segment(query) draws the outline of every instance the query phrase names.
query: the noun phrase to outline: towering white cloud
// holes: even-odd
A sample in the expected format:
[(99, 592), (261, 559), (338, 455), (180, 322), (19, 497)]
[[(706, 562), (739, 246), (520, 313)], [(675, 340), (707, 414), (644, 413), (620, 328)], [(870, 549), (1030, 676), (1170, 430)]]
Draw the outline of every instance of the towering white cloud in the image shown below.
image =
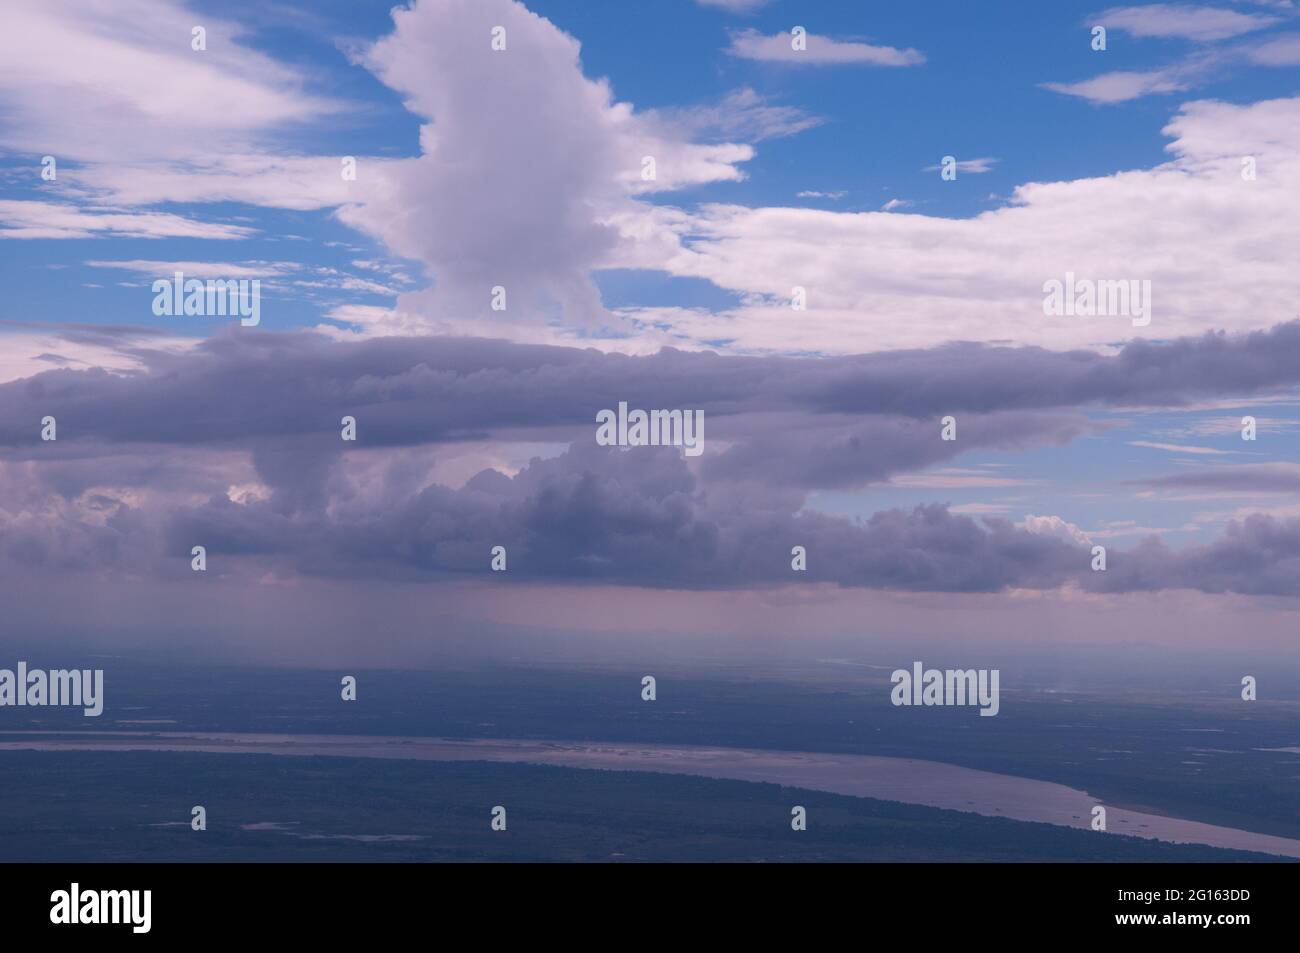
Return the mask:
[[(616, 102), (607, 83), (583, 75), (579, 42), (513, 0), (437, 0), (394, 11), (394, 31), (365, 52), (362, 62), (403, 97), (408, 109), (423, 119), (419, 158), (392, 164), (358, 181), (362, 201), (343, 209), (343, 220), (382, 239), (393, 252), (425, 263), (436, 284), (433, 291), (403, 298), (399, 309), (425, 314), (445, 328), (490, 320), (493, 328), (557, 321), (595, 328), (608, 322), (589, 272), (613, 253), (621, 238), (610, 217), (636, 209), (632, 194), (742, 177), (737, 165), (754, 155), (750, 145), (691, 143), (664, 117), (637, 115), (629, 104)], [(505, 311), (491, 310), (494, 288), (505, 289)], [(493, 49), (492, 37), (497, 27), (505, 49)]]

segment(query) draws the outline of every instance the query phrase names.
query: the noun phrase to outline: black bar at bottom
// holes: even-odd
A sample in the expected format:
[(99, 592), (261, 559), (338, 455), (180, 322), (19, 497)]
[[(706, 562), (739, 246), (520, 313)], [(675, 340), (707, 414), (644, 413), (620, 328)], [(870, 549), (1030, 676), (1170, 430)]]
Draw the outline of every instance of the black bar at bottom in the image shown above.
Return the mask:
[(587, 866), (541, 865), (69, 864), (6, 865), (1, 906), (6, 937), (66, 935), (80, 942), (212, 940), (276, 937), (337, 942), (351, 937), (371, 939), (408, 929), (462, 927), (466, 941), (520, 931), (536, 940), (560, 933), (567, 939), (655, 936), (670, 928), (743, 936), (808, 938), (807, 932), (846, 928), (860, 937), (881, 929), (917, 928), (919, 939), (990, 937), (987, 931), (1051, 930), (1054, 937), (1143, 935), (1187, 938), (1194, 933), (1221, 940), (1291, 932), (1295, 925), (1295, 865), (1283, 864), (1179, 865), (617, 865)]

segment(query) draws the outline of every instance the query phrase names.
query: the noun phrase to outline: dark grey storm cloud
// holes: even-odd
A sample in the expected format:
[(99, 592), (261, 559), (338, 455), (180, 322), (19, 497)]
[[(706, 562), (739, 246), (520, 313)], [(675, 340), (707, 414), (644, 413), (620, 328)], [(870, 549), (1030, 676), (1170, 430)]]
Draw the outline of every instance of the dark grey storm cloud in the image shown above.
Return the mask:
[[(1090, 406), (1168, 405), (1300, 384), (1300, 323), (1262, 333), (1128, 346), (1113, 356), (965, 345), (847, 358), (734, 357), (673, 351), (642, 357), (474, 339), (416, 338), (339, 342), (308, 333), (227, 333), (184, 351), (136, 350), (145, 370), (128, 374), (60, 368), (0, 386), (0, 446), (8, 447), (0, 472), (0, 551), (15, 566), (114, 571), (143, 578), (184, 575), (191, 545), (206, 545), (216, 574), (298, 574), (337, 579), (430, 580), (488, 573), (490, 547), (507, 546), (511, 578), (708, 589), (805, 582), (918, 591), (978, 592), (1071, 585), (1107, 592), (1182, 587), (1221, 591), (1300, 594), (1295, 564), (1297, 525), (1255, 517), (1210, 546), (1173, 552), (1154, 540), (1111, 556), (1107, 573), (1091, 573), (1088, 546), (997, 519), (974, 520), (937, 504), (850, 520), (804, 510), (809, 490), (853, 488), (927, 467), (976, 448), (1024, 448), (1065, 443), (1099, 426), (1079, 411)], [(707, 453), (693, 462), (672, 448), (596, 447), (595, 414), (622, 401), (633, 407), (705, 410)], [(486, 469), (457, 489), (431, 479), (431, 456), (453, 440), (555, 443), (557, 454), (534, 460), (514, 476)], [(359, 440), (347, 445), (338, 436), (341, 416), (357, 417)], [(939, 440), (940, 415), (958, 417), (958, 440)], [(40, 418), (57, 417), (59, 440), (39, 442)], [(808, 571), (791, 571), (793, 546), (807, 548)], [(252, 481), (258, 492), (231, 492)]]
[(885, 480), (894, 475), (924, 469), (972, 449), (1016, 450), (1048, 445), (1061, 445), (1102, 427), (1077, 414), (1065, 412), (1010, 411), (997, 413), (960, 413), (957, 441), (938, 440), (941, 429), (938, 416), (930, 420), (901, 416), (830, 413), (797, 413), (746, 415), (717, 428), (733, 445), (704, 462), (705, 477), (813, 489), (850, 489)]
[(1279, 519), (1257, 514), (1229, 523), (1222, 537), (1208, 544), (1172, 550), (1156, 537), (1150, 537), (1128, 552), (1117, 553), (1105, 573), (1092, 573), (1087, 585), (1096, 591), (1123, 592), (1186, 588), (1216, 593), (1231, 592), (1253, 595), (1300, 596), (1300, 519)]
[[(507, 547), (510, 573), (524, 578), (603, 581), (647, 586), (710, 589), (807, 581), (910, 590), (995, 591), (1010, 585), (1051, 588), (1088, 569), (1088, 550), (996, 520), (982, 524), (937, 505), (878, 513), (860, 524), (816, 513), (797, 514), (789, 502), (760, 491), (737, 495), (703, 492), (679, 453), (671, 448), (637, 448), (625, 451), (581, 445), (558, 457), (534, 462), (513, 479), (488, 469), (459, 489), (430, 485), (414, 496), (356, 508), (278, 513), (270, 502), (238, 505), (224, 498), (175, 512), (170, 530), (172, 552), (182, 556), (194, 540), (210, 541), (211, 550), (290, 558), (300, 571), (339, 577), (425, 578), (448, 573), (488, 574), (488, 554), (493, 544)], [(806, 547), (808, 571), (797, 576), (790, 566), (793, 546)]]
[(946, 414), (1144, 405), (1175, 406), (1220, 395), (1242, 396), (1300, 384), (1300, 321), (1233, 338), (1219, 333), (1162, 343), (1134, 341), (1114, 355), (965, 344), (837, 358), (739, 357), (665, 349), (656, 355), (635, 357), (574, 348), (518, 344), (490, 339), (386, 338), (344, 343), (306, 332), (221, 333), (184, 353), (134, 348), (147, 367), (138, 375), (60, 368), (0, 386), (0, 446), (36, 443), (39, 417), (51, 413), (67, 423), (66, 437), (188, 444), (237, 442), (261, 435), (322, 434), (335, 430), (341, 414), (365, 415), (368, 445), (395, 445), (442, 441), (507, 430), (586, 427), (597, 411), (625, 400), (633, 407), (702, 407), (712, 420), (757, 413), (888, 415), (927, 419)]

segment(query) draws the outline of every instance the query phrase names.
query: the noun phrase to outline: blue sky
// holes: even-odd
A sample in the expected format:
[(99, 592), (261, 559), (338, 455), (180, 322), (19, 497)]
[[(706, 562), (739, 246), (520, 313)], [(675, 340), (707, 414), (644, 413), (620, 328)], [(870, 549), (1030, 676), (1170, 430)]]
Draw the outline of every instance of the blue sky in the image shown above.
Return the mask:
[[(608, 77), (616, 97), (640, 109), (681, 110), (714, 105), (737, 89), (751, 89), (773, 106), (789, 108), (821, 123), (796, 134), (765, 139), (744, 167), (745, 181), (707, 183), (651, 199), (664, 204), (723, 202), (755, 206), (794, 205), (848, 212), (877, 210), (891, 199), (913, 203), (900, 210), (953, 218), (968, 217), (1004, 204), (1014, 187), (1025, 182), (1075, 179), (1156, 165), (1167, 159), (1162, 128), (1188, 95), (1160, 94), (1105, 105), (1045, 89), (1044, 83), (1079, 81), (1106, 71), (1142, 71), (1179, 62), (1198, 50), (1230, 44), (1112, 33), (1104, 53), (1091, 50), (1089, 28), (1105, 5), (1017, 2), (983, 6), (959, 2), (928, 3), (923, 18), (908, 6), (774, 0), (747, 13), (703, 6), (691, 0), (633, 5), (538, 0), (531, 8), (582, 41), (582, 65), (588, 77)], [(193, 4), (192, 10), (242, 22), (250, 31), (241, 43), (306, 73), (315, 91), (339, 100), (343, 111), (326, 122), (293, 124), (274, 131), (275, 149), (288, 154), (417, 155), (419, 120), (403, 109), (400, 96), (348, 59), (348, 52), (389, 32), (388, 3), (325, 3), (307, 12), (266, 4)], [(83, 265), (88, 260), (149, 259), (157, 249), (153, 239), (10, 243), (10, 292), (0, 309), (7, 320), (52, 319), (114, 323), (131, 320), (140, 296), (132, 289), (114, 290), (129, 276)], [(248, 204), (161, 202), (155, 208), (254, 227), (258, 234), (222, 247), (243, 260), (291, 260), (348, 271), (354, 259), (386, 257), (384, 246), (336, 223), (329, 209), (295, 213)], [(922, 51), (926, 62), (918, 68), (822, 67), (749, 61), (726, 53), (730, 34), (750, 28), (773, 36), (798, 24), (815, 33)], [(734, 300), (735, 292), (657, 272), (614, 269), (595, 276), (609, 307), (674, 304), (713, 307)], [(1196, 83), (1195, 96), (1244, 103), (1296, 92), (1297, 68), (1225, 65)], [(43, 152), (8, 150), (6, 197), (58, 196), (58, 190), (25, 173)], [(1288, 7), (1246, 3), (1217, 8), (1276, 21), (1246, 34), (1252, 39), (1292, 35), (1295, 12)], [(268, 327), (314, 326), (322, 315), (321, 302), (306, 301), (287, 295), (268, 316)], [(942, 156), (995, 158), (988, 172), (947, 182), (929, 170)], [(167, 252), (174, 261), (211, 256), (211, 241), (172, 239)], [(324, 299), (383, 304), (393, 296), (361, 293)], [(60, 269), (59, 294), (51, 296), (48, 267)]]

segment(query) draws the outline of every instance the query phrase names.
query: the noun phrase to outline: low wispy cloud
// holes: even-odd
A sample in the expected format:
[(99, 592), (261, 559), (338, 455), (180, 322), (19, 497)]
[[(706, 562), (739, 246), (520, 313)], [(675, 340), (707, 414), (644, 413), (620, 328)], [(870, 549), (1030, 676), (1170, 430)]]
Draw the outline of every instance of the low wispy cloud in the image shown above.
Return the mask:
[(1300, 65), (1300, 33), (1289, 33), (1251, 46), (1246, 53), (1251, 62), (1259, 65), (1276, 67), (1295, 66)]
[[(999, 159), (995, 157), (982, 157), (956, 161), (956, 169), (957, 173), (974, 174), (981, 174), (990, 172)], [(938, 163), (925, 167), (922, 171), (931, 172), (938, 171), (942, 168)]]
[(199, 278), (264, 278), (275, 275), (281, 275), (296, 270), (299, 266), (292, 262), (251, 261), (242, 263), (224, 262), (133, 260), (112, 261), (90, 260), (84, 263), (90, 267), (122, 270), (162, 277), (169, 277), (176, 272), (181, 272), (188, 277)]
[(1173, 453), (1196, 455), (1231, 455), (1234, 451), (1226, 451), (1218, 449), (1200, 446), (1163, 443), (1143, 440), (1129, 441), (1128, 445), (1133, 446), (1161, 450)]
[[(340, 105), (308, 92), (303, 74), (245, 43), (250, 28), (238, 19), (222, 19), (167, 0), (124, 0), (118, 3), (51, 4), (37, 0), (14, 0), (5, 4), (5, 28), (0, 34), (0, 108), (6, 120), (0, 128), (0, 145), (22, 150), (39, 141), (46, 152), (87, 161), (123, 162), (138, 158), (176, 158), (249, 146), (256, 139), (337, 111)], [(191, 30), (201, 23), (205, 32), (203, 51), (191, 49)]]
[(1128, 101), (1150, 95), (1175, 93), (1189, 89), (1208, 69), (1209, 64), (1203, 60), (1149, 71), (1114, 71), (1074, 83), (1047, 82), (1042, 87), (1054, 92), (1085, 99), (1098, 104), (1110, 104)]
[(772, 0), (695, 0), (702, 6), (720, 9), (735, 13), (751, 13), (769, 4)]
[(1144, 97), (1185, 91), (1208, 81), (1234, 65), (1285, 66), (1300, 64), (1300, 38), (1291, 33), (1262, 40), (1251, 38), (1228, 44), (1222, 42), (1275, 26), (1283, 20), (1277, 16), (1218, 8), (1164, 4), (1112, 8), (1087, 21), (1087, 25), (1101, 25), (1137, 38), (1182, 39), (1196, 45), (1194, 51), (1177, 61), (1147, 70), (1116, 70), (1076, 82), (1048, 82), (1041, 84), (1046, 89), (1099, 104), (1121, 103)]
[(1300, 492), (1300, 464), (1280, 463), (1241, 464), (1179, 473), (1131, 482), (1136, 485), (1154, 489), (1189, 491), (1207, 491), (1217, 495), (1288, 494)]
[(254, 228), (220, 223), (200, 222), (173, 213), (78, 207), (72, 204), (38, 201), (0, 200), (0, 239), (76, 239), (109, 236), (131, 238), (191, 238), (224, 240), (247, 238), (257, 233)]
[(1231, 38), (1271, 26), (1280, 21), (1277, 17), (1263, 14), (1245, 13), (1223, 8), (1158, 3), (1139, 6), (1127, 6), (1111, 8), (1095, 16), (1090, 22), (1140, 38), (1178, 38), (1201, 42), (1209, 42)]
[(754, 142), (793, 135), (821, 124), (824, 120), (797, 107), (770, 103), (752, 88), (744, 87), (730, 93), (717, 103), (671, 109), (647, 111), (644, 115), (649, 123), (660, 119), (680, 133), (704, 140), (714, 139), (735, 140)]
[(962, 468), (943, 468), (935, 471), (908, 475), (891, 480), (891, 485), (899, 487), (917, 489), (937, 489), (948, 490), (1017, 487), (1034, 485), (1036, 481), (996, 475)]
[(800, 63), (822, 65), (862, 64), (889, 67), (902, 67), (919, 65), (925, 62), (925, 55), (914, 49), (869, 44), (855, 40), (843, 40), (807, 33), (805, 49), (795, 49), (790, 32), (766, 35), (752, 28), (731, 34), (731, 43), (726, 52), (739, 58), (768, 62)]

